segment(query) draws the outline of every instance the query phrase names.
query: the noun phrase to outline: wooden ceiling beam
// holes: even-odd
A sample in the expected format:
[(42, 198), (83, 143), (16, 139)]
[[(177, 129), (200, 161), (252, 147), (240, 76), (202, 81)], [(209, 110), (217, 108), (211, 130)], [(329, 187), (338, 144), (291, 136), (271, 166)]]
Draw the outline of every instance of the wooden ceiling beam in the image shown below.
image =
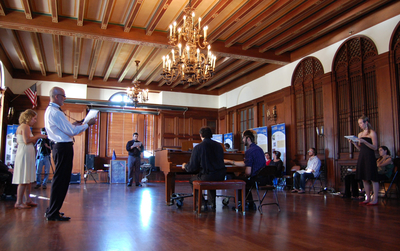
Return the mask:
[(290, 27), (301, 21), (306, 16), (310, 16), (310, 15), (334, 1), (335, 0), (310, 0), (305, 3), (289, 13), (285, 15), (285, 17), (278, 20), (245, 42), (242, 47), (244, 51), (246, 50), (260, 42), (260, 41), (265, 40), (273, 36), (278, 32), (282, 32), (285, 27)]
[(110, 59), (108, 65), (107, 69), (104, 75), (103, 81), (107, 81), (115, 64), (119, 54), (124, 44), (122, 43), (115, 43), (113, 47)]
[(156, 68), (146, 80), (145, 85), (149, 85), (156, 79), (158, 78), (156, 77), (160, 77), (161, 74), (163, 69), (162, 67), (162, 63), (160, 63)]
[(151, 19), (146, 29), (146, 35), (151, 36), (154, 31), (157, 25), (160, 21), (163, 16), (167, 10), (172, 1), (173, 0), (162, 0), (162, 1), (159, 5), (159, 6), (156, 12)]
[(107, 0), (104, 11), (104, 15), (103, 16), (101, 25), (101, 29), (107, 29), (108, 23), (111, 16), (112, 11), (115, 1), (116, 0)]
[(159, 53), (161, 49), (159, 48), (153, 48), (150, 54), (141, 65), (139, 69), (135, 74), (132, 79), (132, 81), (133, 83), (136, 78), (138, 81), (143, 73), (143, 70), (150, 64), (155, 60), (158, 61), (160, 61), (160, 58), (155, 58), (155, 56)]
[(83, 26), (84, 14), (86, 4), (86, 0), (78, 0), (78, 13), (77, 22), (77, 26)]
[[(216, 75), (221, 71), (225, 71), (225, 69), (228, 65), (232, 64), (235, 60), (236, 59), (228, 58), (221, 58), (216, 61), (215, 74)], [(208, 82), (201, 84), (200, 85), (196, 87), (196, 90), (200, 89), (208, 85)]]
[(223, 72), (221, 71), (210, 80), (205, 83), (205, 85), (198, 86), (196, 89), (196, 90), (200, 90), (204, 87), (206, 87), (210, 86), (218, 81), (224, 77), (229, 75), (231, 74), (246, 63), (246, 61), (242, 60), (236, 60), (236, 61), (229, 65), (225, 67)]
[(291, 62), (290, 54), (282, 55), (276, 55), (274, 51), (268, 51), (264, 53), (259, 53), (259, 50), (256, 48), (251, 48), (245, 51), (241, 49), (241, 45), (234, 45), (228, 48), (224, 46), (224, 42), (220, 41), (215, 41), (212, 45), (211, 49), (212, 53), (219, 57), (228, 57), (237, 59), (241, 59), (249, 61), (255, 61), (274, 64), (284, 65)]
[[(177, 27), (182, 26), (183, 22), (183, 16), (186, 14), (182, 11), (179, 15), (177, 19), (175, 20), (177, 23)], [(203, 0), (195, 0), (191, 5), (192, 11), (196, 11), (197, 7), (199, 6), (202, 1)], [(186, 6), (186, 8), (189, 7), (189, 2)]]
[(38, 60), (41, 72), (43, 76), (46, 76), (46, 72), (44, 58), (44, 54), (42, 48), (42, 44), (38, 34), (34, 32), (33, 32), (31, 33), (30, 33), (33, 43), (35, 52)]
[(94, 43), (93, 47), (93, 51), (91, 57), (89, 65), (89, 74), (88, 79), (91, 80), (92, 80), (96, 69), (97, 63), (100, 53), (103, 42), (102, 40), (95, 40)]
[(57, 0), (50, 0), (50, 7), (52, 19), (53, 24), (54, 23), (58, 23), (58, 7)]
[(61, 36), (59, 35), (54, 35), (54, 34), (52, 35), (53, 43), (54, 58), (56, 70), (58, 77), (62, 78), (62, 51)]
[(140, 51), (141, 47), (139, 46), (135, 46), (132, 51), (130, 56), (125, 65), (124, 69), (122, 71), (118, 80), (118, 82), (122, 82), (124, 79), (129, 70), (133, 63), (136, 59), (136, 54)]
[(256, 62), (252, 62), (247, 65), (243, 67), (239, 67), (241, 68), (237, 70), (231, 74), (227, 75), (223, 78), (219, 80), (217, 84), (207, 89), (207, 91), (211, 91), (222, 86), (227, 84), (237, 78), (257, 68), (263, 64), (263, 63)]
[(337, 17), (326, 22), (301, 35), (301, 36), (295, 39), (295, 41), (290, 42), (278, 48), (276, 51), (278, 55), (300, 47), (340, 27), (341, 26), (354, 20), (356, 20), (370, 11), (379, 7), (380, 6), (385, 4), (391, 0), (372, 0), (363, 3), (351, 10), (338, 16)]
[(216, 6), (214, 6), (210, 12), (205, 15), (201, 22), (203, 23), (202, 26), (204, 27), (206, 26), (218, 16), (232, 1), (233, 0), (227, 0), (223, 1), (219, 1)]
[(24, 9), (24, 11), (26, 19), (32, 19), (32, 15), (30, 6), (29, 1), (30, 0), (21, 0), (21, 3)]
[(225, 47), (229, 47), (233, 45), (244, 35), (248, 32), (253, 30), (257, 28), (263, 23), (270, 18), (271, 18), (271, 15), (276, 15), (273, 13), (276, 13), (288, 4), (291, 2), (289, 1), (271, 1), (271, 5), (267, 8), (264, 9), (263, 13), (262, 13), (257, 17), (246, 25), (241, 28), (234, 34), (225, 41)]
[(74, 59), (73, 66), (73, 78), (76, 79), (77, 79), (79, 74), (80, 60), (82, 44), (83, 39), (79, 37), (75, 37), (74, 40), (74, 50), (73, 61)]
[(136, 0), (134, 3), (132, 8), (129, 13), (128, 18), (124, 26), (124, 32), (129, 32), (137, 15), (140, 8), (144, 0)]
[(215, 41), (220, 37), (232, 27), (243, 19), (247, 14), (253, 10), (260, 4), (264, 1), (262, 0), (252, 0), (247, 3), (237, 12), (226, 21), (209, 35), (208, 37), (208, 41), (209, 43), (213, 43)]
[[(31, 75), (28, 75), (22, 70), (15, 69), (13, 72), (13, 77), (17, 79), (22, 79), (53, 82), (69, 83), (84, 84), (91, 88), (104, 88), (111, 89), (126, 90), (127, 86), (131, 85), (131, 80), (125, 80), (121, 82), (114, 78), (110, 78), (107, 82), (104, 82), (102, 78), (94, 76), (93, 80), (89, 80), (86, 76), (81, 76), (77, 79), (74, 79), (72, 74), (68, 74), (64, 73), (62, 78), (59, 78), (56, 73), (48, 72), (47, 76), (42, 76), (39, 71), (31, 71)], [(186, 90), (181, 88), (180, 88), (173, 91), (177, 91), (187, 93), (205, 94), (212, 95), (217, 95), (218, 91), (207, 92), (206, 90), (192, 91), (194, 90)], [(171, 87), (167, 85), (161, 86), (156, 85), (152, 85), (149, 91), (153, 92), (164, 91), (171, 91)]]
[(22, 46), (18, 37), (16, 31), (7, 29), (7, 32), (15, 50), (16, 51), (21, 64), (26, 74), (30, 75), (30, 71), (27, 59)]
[[(75, 20), (69, 19), (65, 19), (56, 25), (48, 21), (48, 17), (40, 15), (31, 20), (27, 20), (22, 13), (13, 11), (9, 13), (5, 16), (0, 18), (0, 26), (3, 28), (50, 34), (57, 34), (65, 36), (78, 36), (85, 39), (97, 39), (105, 41), (139, 45), (165, 49), (170, 47), (168, 43), (168, 38), (165, 32), (154, 31), (151, 36), (146, 36), (144, 30), (140, 29), (133, 29), (128, 33), (124, 32), (120, 26), (109, 24), (106, 30), (102, 30), (96, 22), (85, 22), (85, 26), (77, 26)], [(273, 53), (259, 53), (257, 49), (245, 51), (241, 50), (241, 46), (233, 46), (230, 48), (226, 48), (223, 42), (217, 41), (212, 45), (212, 51), (216, 54), (220, 53), (220, 56), (239, 58), (247, 58), (252, 61), (261, 61), (267, 63), (271, 63), (286, 64), (290, 62), (290, 57), (285, 55), (277, 56)]]
[(301, 34), (319, 25), (337, 15), (345, 11), (349, 8), (357, 4), (363, 0), (354, 0), (352, 1), (338, 1), (333, 3), (327, 7), (308, 17), (306, 19), (277, 36), (276, 36), (261, 46), (259, 51), (264, 52), (273, 48), (280, 47), (278, 46), (282, 45), (299, 34)]

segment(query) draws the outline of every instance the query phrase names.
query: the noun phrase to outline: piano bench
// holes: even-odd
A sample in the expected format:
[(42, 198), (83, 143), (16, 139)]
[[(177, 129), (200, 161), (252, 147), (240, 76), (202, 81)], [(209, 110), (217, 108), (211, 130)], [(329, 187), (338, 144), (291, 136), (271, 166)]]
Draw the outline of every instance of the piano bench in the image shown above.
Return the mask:
[[(245, 181), (239, 180), (212, 181), (201, 181), (195, 180), (197, 181), (193, 181), (193, 197), (194, 195), (193, 204), (193, 210), (196, 211), (196, 204), (198, 208), (197, 210), (197, 214), (199, 215), (201, 210), (202, 195), (202, 191), (205, 190), (221, 190), (234, 189), (235, 191), (235, 195), (236, 211), (238, 211), (238, 191), (241, 190), (242, 192), (242, 202), (246, 201), (245, 200), (245, 189), (246, 185)], [(244, 215), (244, 209), (242, 205), (241, 210)]]

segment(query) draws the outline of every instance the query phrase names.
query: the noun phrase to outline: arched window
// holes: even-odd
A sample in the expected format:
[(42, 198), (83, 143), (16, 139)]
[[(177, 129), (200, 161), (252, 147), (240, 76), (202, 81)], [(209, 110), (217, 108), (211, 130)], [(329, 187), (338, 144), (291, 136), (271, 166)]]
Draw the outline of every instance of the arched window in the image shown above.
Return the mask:
[(324, 74), (323, 66), (319, 60), (313, 57), (309, 57), (302, 60), (295, 69), (292, 79), (292, 86), (294, 90), (295, 99), (296, 133), (297, 155), (305, 155), (307, 150), (311, 147), (316, 147), (318, 152), (323, 152), (324, 148), (324, 143), (322, 138), (316, 137), (316, 127), (320, 128), (324, 125), (323, 110), (322, 82), (320, 77)]
[[(397, 94), (395, 99), (397, 102), (397, 107), (393, 107), (395, 111), (394, 114), (399, 114), (400, 108), (400, 21), (395, 30), (392, 39), (390, 47), (392, 57), (392, 61), (394, 65), (394, 75), (393, 79), (395, 80), (395, 89), (394, 93)], [(395, 130), (395, 135), (397, 135), (397, 137), (395, 137), (396, 147), (398, 150), (400, 145), (399, 138), (399, 132), (400, 118), (398, 115), (397, 117), (397, 124)]]
[(374, 130), (378, 130), (378, 108), (376, 90), (376, 83), (375, 64), (373, 59), (377, 54), (377, 50), (375, 45), (368, 37), (360, 36), (351, 39), (345, 42), (339, 49), (335, 57), (333, 65), (333, 74), (336, 83), (337, 97), (338, 138), (339, 146), (339, 153), (350, 153), (348, 140), (343, 137), (347, 135), (357, 135), (360, 130), (358, 124), (358, 118), (364, 115), (369, 117)]
[(126, 92), (119, 92), (114, 94), (110, 97), (109, 101), (114, 102), (121, 102), (130, 103), (132, 102), (127, 95)]

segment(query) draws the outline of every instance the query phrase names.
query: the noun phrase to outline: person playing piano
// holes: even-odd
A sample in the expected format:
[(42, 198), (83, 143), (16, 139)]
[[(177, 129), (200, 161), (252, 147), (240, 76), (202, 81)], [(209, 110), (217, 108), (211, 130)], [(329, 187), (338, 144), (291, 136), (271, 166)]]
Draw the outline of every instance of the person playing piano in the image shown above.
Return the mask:
[[(226, 172), (226, 168), (224, 162), (224, 152), (223, 148), (220, 143), (212, 140), (212, 130), (208, 127), (202, 127), (199, 132), (202, 142), (197, 145), (193, 148), (189, 163), (183, 163), (181, 168), (189, 172), (198, 173), (192, 177), (189, 181), (193, 190), (193, 181), (197, 180), (206, 181), (223, 181), (225, 177)], [(215, 206), (216, 191), (211, 189), (208, 193), (208, 201), (210, 202), (214, 210)], [(208, 208), (203, 197), (204, 209)]]
[[(249, 209), (256, 209), (253, 199), (252, 195), (253, 194), (249, 193), (251, 187), (254, 182), (252, 178), (257, 175), (258, 171), (264, 168), (266, 163), (263, 149), (255, 143), (255, 138), (254, 134), (252, 130), (245, 130), (242, 135), (242, 139), (244, 144), (247, 148), (245, 155), (244, 161), (224, 160), (225, 164), (231, 164), (237, 166), (245, 167), (245, 171), (244, 175), (234, 177), (234, 179), (238, 179), (246, 181), (246, 192), (248, 204), (245, 207)], [(241, 196), (239, 192), (239, 199)]]

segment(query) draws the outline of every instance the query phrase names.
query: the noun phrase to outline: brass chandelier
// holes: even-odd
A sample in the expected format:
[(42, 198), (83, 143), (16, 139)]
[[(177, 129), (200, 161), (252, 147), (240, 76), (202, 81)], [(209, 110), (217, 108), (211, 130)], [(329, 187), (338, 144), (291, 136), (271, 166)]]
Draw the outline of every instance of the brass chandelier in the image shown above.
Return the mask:
[[(140, 101), (142, 103), (148, 101), (148, 90), (143, 90), (139, 88), (140, 84), (140, 80), (139, 82), (137, 79), (132, 82), (133, 86), (134, 87), (128, 87), (127, 92), (126, 90), (127, 95), (131, 100), (134, 103), (135, 109)], [(136, 71), (135, 75), (136, 77), (137, 73), (139, 66), (140, 61), (138, 60), (135, 61), (136, 65)]]
[[(216, 57), (210, 51), (211, 47), (207, 41), (207, 34), (208, 26), (203, 27), (203, 33), (201, 29), (201, 18), (197, 19), (199, 24), (195, 25), (195, 14), (192, 10), (191, 4), (189, 1), (189, 7), (186, 7), (184, 11), (185, 15), (183, 17), (183, 25), (177, 28), (177, 23), (175, 22), (169, 26), (169, 43), (173, 48), (170, 54), (162, 57), (163, 61), (163, 70), (162, 75), (168, 86), (179, 79), (182, 84), (194, 85), (204, 83), (211, 79), (214, 75)], [(206, 55), (200, 51), (207, 49)], [(182, 45), (185, 41), (186, 45)]]

